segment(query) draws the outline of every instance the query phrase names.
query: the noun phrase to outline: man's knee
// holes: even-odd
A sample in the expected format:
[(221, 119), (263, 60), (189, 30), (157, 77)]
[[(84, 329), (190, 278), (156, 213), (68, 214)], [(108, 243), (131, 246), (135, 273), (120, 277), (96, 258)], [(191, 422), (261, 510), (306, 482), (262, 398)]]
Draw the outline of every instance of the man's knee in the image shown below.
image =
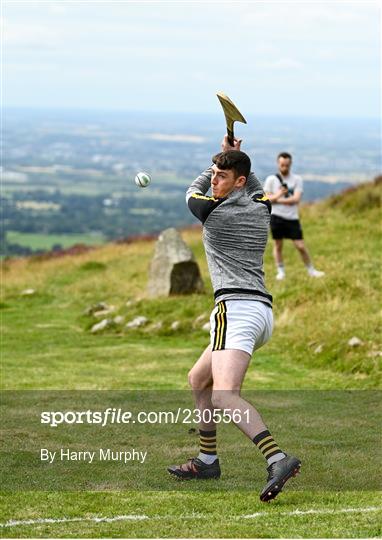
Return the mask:
[(303, 240), (296, 240), (294, 243), (296, 248), (301, 252), (305, 252), (305, 245)]
[(193, 368), (189, 371), (188, 376), (188, 382), (189, 384), (193, 390), (203, 390), (207, 388), (207, 387), (211, 385), (211, 381), (205, 379), (207, 378), (203, 377), (201, 373)]
[(221, 393), (224, 391), (214, 390), (212, 392), (211, 398), (211, 402), (214, 408), (217, 409), (224, 409), (224, 397)]
[(191, 369), (188, 373), (188, 384), (193, 388), (196, 382), (197, 377), (193, 370)]
[(213, 389), (211, 399), (212, 404), (215, 409), (226, 409), (231, 408), (232, 400), (239, 394), (239, 390), (221, 390)]
[(282, 250), (283, 244), (282, 240), (275, 240), (274, 246), (276, 251), (279, 252), (283, 251)]

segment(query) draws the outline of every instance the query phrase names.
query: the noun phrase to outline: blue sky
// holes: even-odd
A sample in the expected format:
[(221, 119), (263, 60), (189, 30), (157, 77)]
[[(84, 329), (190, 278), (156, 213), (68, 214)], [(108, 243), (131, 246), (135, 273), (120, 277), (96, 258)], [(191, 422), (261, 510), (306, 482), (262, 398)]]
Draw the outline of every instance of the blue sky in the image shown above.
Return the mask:
[(374, 2), (223, 2), (134, 2), (49, 0), (45, 2), (6, 0), (2, 12), (4, 28), (3, 49), (3, 105), (10, 106), (109, 109), (156, 111), (216, 112), (216, 90), (223, 90), (248, 114), (313, 116), (376, 117), (380, 112), (380, 6)]

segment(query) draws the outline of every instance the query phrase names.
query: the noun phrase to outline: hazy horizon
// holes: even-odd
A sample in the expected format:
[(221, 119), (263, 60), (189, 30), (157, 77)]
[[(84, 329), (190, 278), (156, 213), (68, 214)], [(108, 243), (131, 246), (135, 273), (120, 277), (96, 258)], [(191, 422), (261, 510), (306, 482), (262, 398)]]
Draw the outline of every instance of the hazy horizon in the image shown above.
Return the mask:
[[(137, 114), (150, 115), (188, 115), (192, 117), (199, 116), (204, 116), (216, 118), (220, 117), (224, 118), (221, 107), (217, 101), (216, 107), (217, 111), (204, 111), (170, 110), (139, 109), (117, 108), (95, 108), (79, 106), (41, 106), (19, 105), (3, 105), (2, 111), (13, 111), (48, 112), (66, 112), (101, 113), (117, 113), (139, 115)], [(250, 113), (248, 114), (243, 111), (243, 115), (248, 119), (261, 118), (270, 118), (275, 119), (279, 118), (324, 120), (328, 119), (344, 121), (359, 120), (368, 120), (382, 122), (380, 115), (370, 116), (342, 116), (317, 114), (279, 113)], [(234, 124), (237, 126), (241, 124)]]

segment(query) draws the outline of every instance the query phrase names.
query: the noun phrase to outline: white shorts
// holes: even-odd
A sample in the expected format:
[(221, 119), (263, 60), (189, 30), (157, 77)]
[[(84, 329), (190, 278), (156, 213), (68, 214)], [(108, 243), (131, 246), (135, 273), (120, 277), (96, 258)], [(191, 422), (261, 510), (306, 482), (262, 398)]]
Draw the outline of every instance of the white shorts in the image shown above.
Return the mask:
[(212, 351), (228, 349), (238, 349), (246, 352), (252, 355), (252, 353), (266, 343), (271, 338), (273, 327), (273, 315), (272, 308), (264, 303), (256, 300), (239, 300), (224, 300), (219, 302), (211, 312), (210, 321), (211, 328), (210, 332)]

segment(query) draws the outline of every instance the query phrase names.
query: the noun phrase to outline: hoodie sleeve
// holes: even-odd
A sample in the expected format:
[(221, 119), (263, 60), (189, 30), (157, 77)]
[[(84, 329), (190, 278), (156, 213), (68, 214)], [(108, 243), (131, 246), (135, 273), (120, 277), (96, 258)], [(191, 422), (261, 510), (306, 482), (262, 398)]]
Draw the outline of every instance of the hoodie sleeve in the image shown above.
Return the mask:
[(187, 203), (192, 194), (196, 193), (201, 195), (205, 195), (211, 186), (212, 166), (210, 166), (195, 179), (191, 184), (186, 193), (186, 201)]
[(209, 189), (211, 185), (212, 167), (209, 167), (192, 182), (186, 193), (186, 201), (190, 210), (194, 216), (204, 223), (208, 217), (210, 213), (226, 199), (226, 197), (222, 198), (218, 198), (210, 197), (205, 195)]

